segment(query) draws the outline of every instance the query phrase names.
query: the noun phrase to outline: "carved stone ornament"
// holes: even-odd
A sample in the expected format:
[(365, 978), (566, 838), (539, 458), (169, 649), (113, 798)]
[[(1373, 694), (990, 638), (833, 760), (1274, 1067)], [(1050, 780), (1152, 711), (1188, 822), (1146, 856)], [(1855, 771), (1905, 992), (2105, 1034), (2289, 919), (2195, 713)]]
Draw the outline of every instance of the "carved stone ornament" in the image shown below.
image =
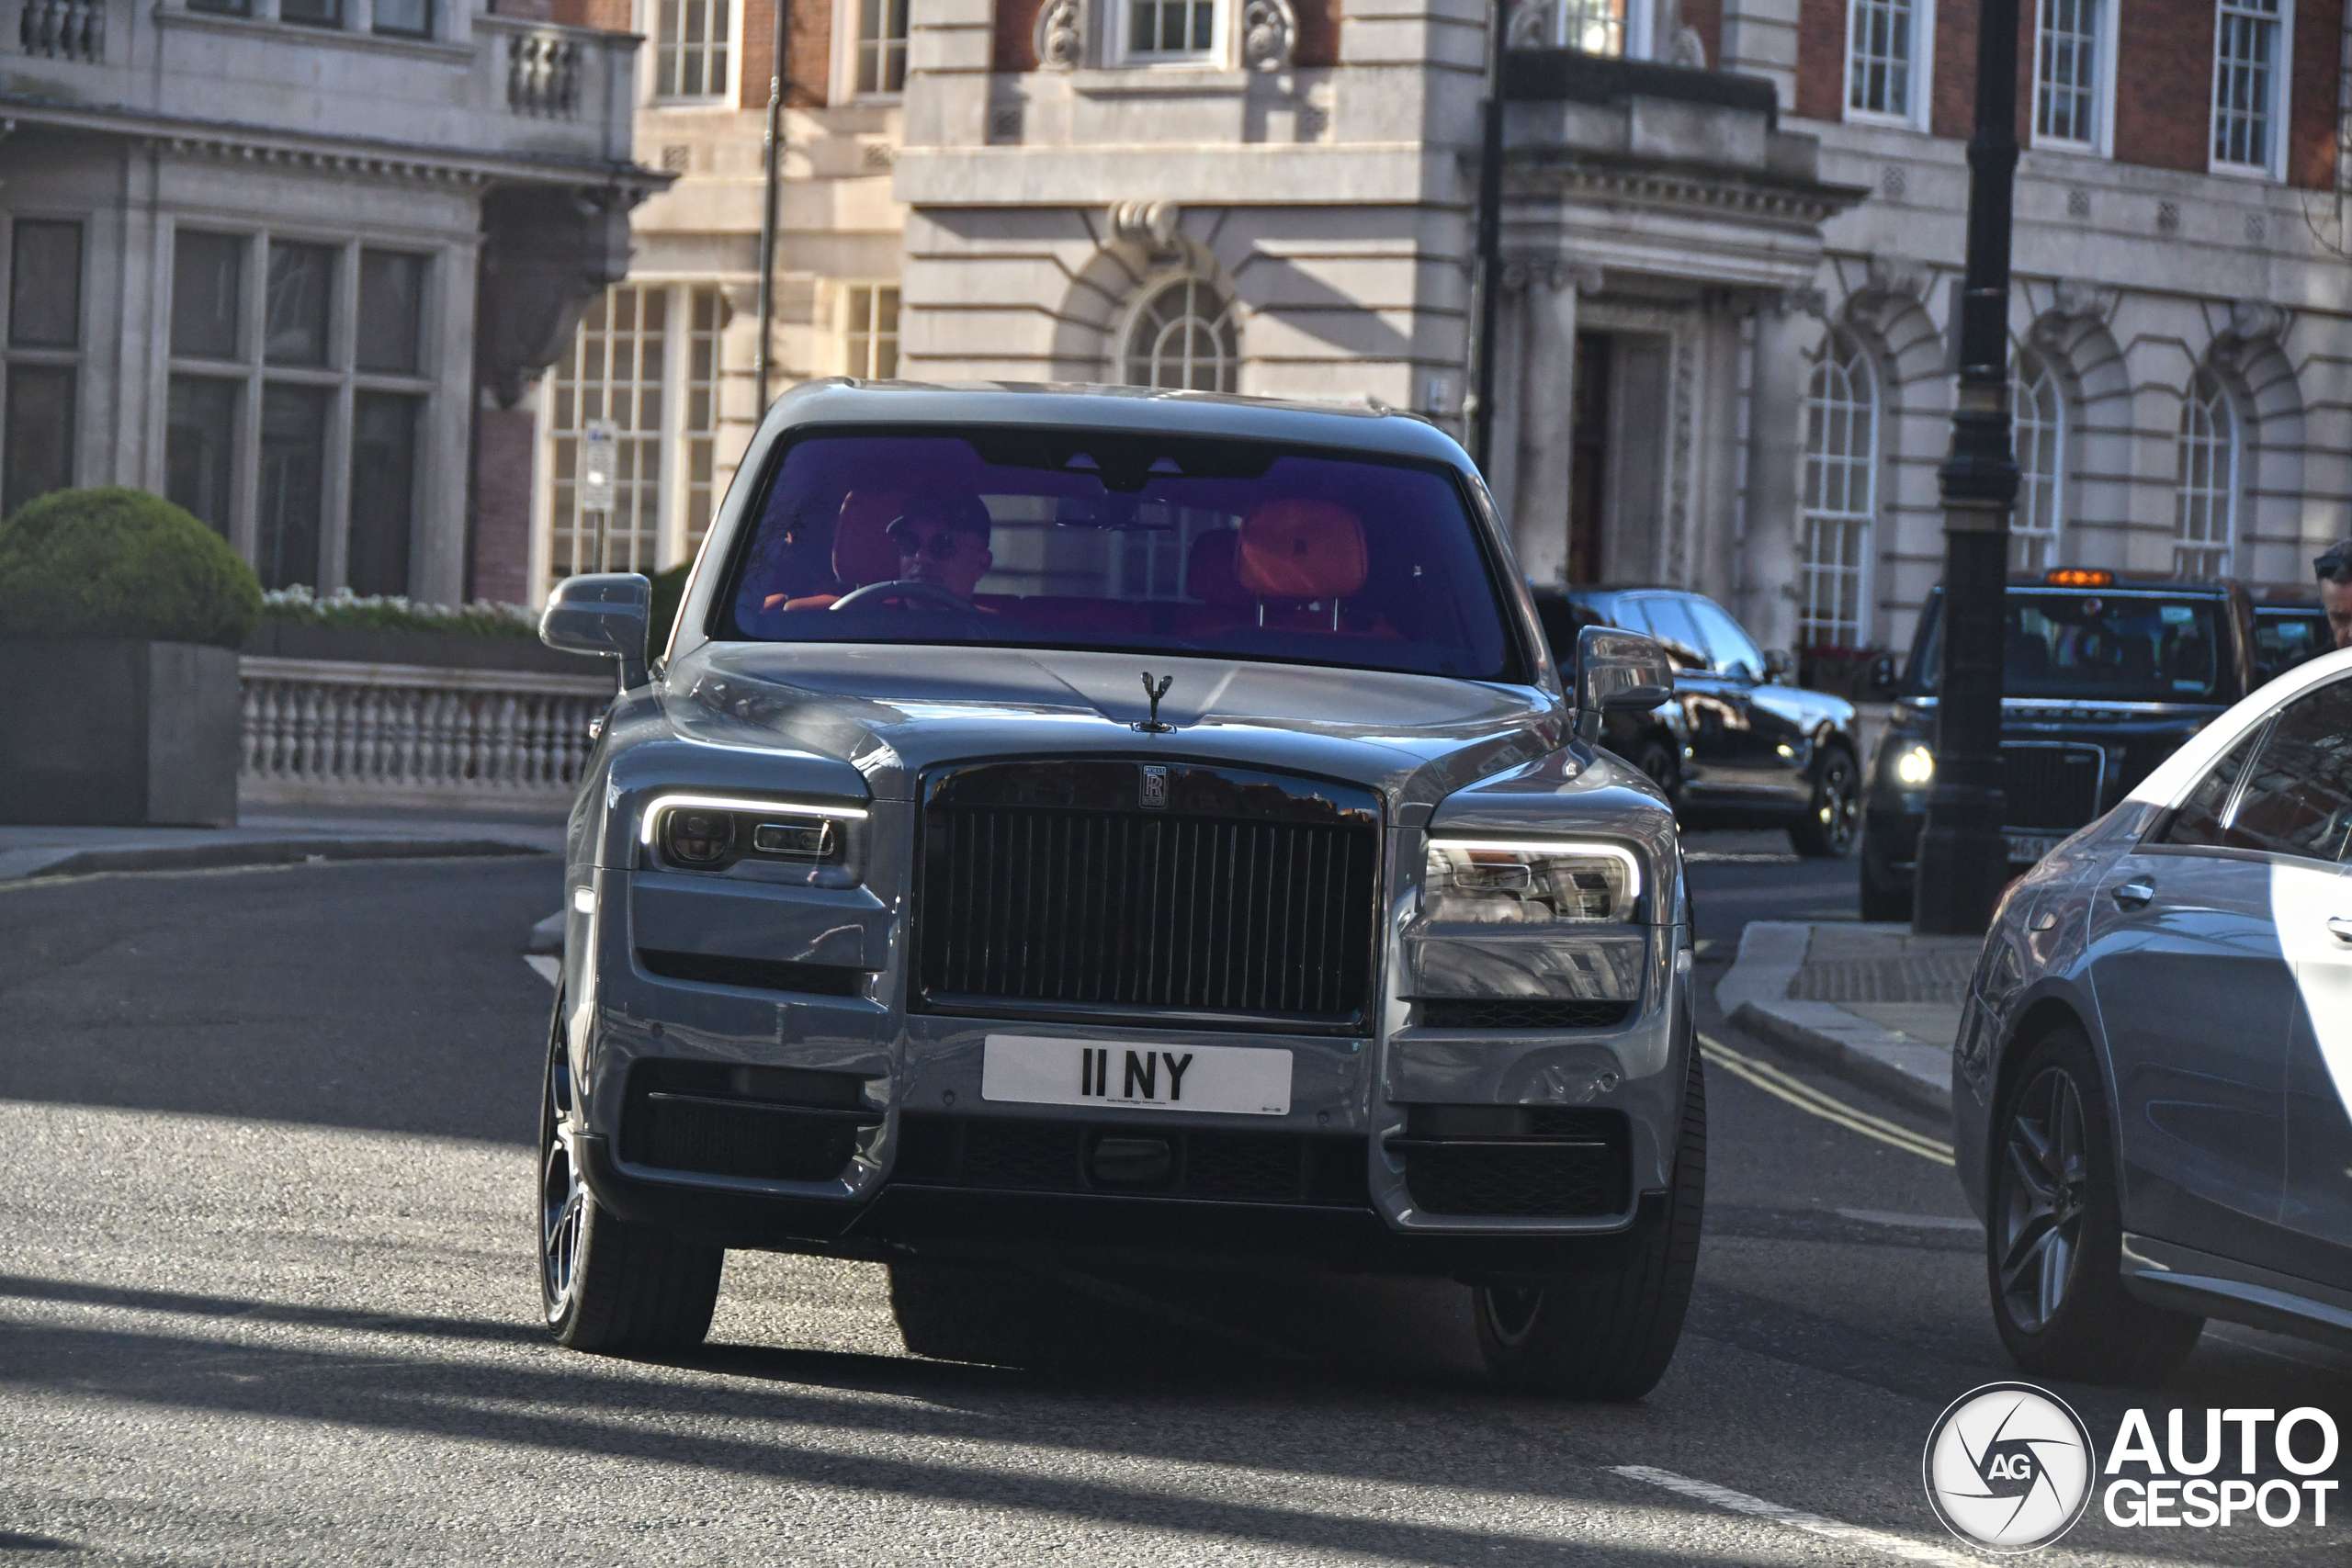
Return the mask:
[(1289, 68), (1297, 31), (1296, 18), (1289, 0), (1248, 0), (1242, 11), (1241, 55), (1245, 67), (1266, 73)]
[(1174, 240), (1181, 219), (1181, 209), (1177, 203), (1161, 200), (1127, 200), (1114, 204), (1110, 210), (1110, 227), (1118, 239), (1144, 244), (1158, 252), (1170, 246)]
[(1510, 10), (1506, 32), (1507, 46), (1515, 49), (1541, 48), (1550, 43), (1553, 32), (1551, 6), (1547, 0), (1519, 0)]
[(2058, 348), (2080, 327), (2104, 323), (2111, 319), (2120, 297), (2118, 288), (2084, 279), (2067, 278), (2058, 281), (2051, 309), (2039, 317), (2033, 325), (2033, 334), (2045, 347)]
[(515, 407), (526, 386), (569, 349), (582, 312), (593, 299), (627, 276), (631, 251), (628, 213), (645, 193), (618, 187), (494, 186), (484, 197), (476, 376), (503, 409)]
[(1918, 260), (1894, 253), (1872, 253), (1868, 259), (1869, 292), (1897, 296), (1917, 301), (1924, 297), (1929, 276), (1928, 269)]
[(1080, 64), (1083, 52), (1083, 11), (1080, 0), (1049, 0), (1037, 16), (1034, 34), (1035, 51), (1041, 67), (1057, 71), (1069, 71)]
[(1555, 257), (1524, 257), (1507, 260), (1502, 270), (1502, 286), (1505, 291), (1515, 293), (1539, 284), (1555, 292), (1573, 288), (1583, 294), (1598, 294), (1603, 284), (1603, 268), (1597, 264)]
[(1705, 69), (1708, 64), (1703, 39), (1694, 28), (1684, 24), (1677, 29), (1667, 53), (1667, 63), (1698, 69)]
[(2232, 303), (2228, 323), (2220, 335), (2246, 347), (2275, 342), (2282, 337), (2287, 325), (2287, 313), (2281, 307), (2263, 301), (2239, 300)]

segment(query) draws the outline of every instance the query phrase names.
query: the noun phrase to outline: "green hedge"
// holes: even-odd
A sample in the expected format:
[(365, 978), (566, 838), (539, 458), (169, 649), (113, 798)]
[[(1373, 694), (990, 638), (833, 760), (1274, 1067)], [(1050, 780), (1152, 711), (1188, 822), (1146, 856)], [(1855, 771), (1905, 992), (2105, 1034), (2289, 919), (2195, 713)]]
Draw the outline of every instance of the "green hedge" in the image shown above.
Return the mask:
[(25, 504), (0, 525), (0, 638), (117, 638), (239, 646), (262, 611), (262, 592), (254, 570), (220, 537), (187, 512), (153, 494), (128, 488), (54, 491)]
[(480, 601), (455, 606), (418, 602), (397, 596), (356, 596), (345, 590), (322, 599), (304, 587), (298, 586), (264, 594), (262, 613), (266, 617), (315, 625), (536, 638), (539, 618), (528, 606)]

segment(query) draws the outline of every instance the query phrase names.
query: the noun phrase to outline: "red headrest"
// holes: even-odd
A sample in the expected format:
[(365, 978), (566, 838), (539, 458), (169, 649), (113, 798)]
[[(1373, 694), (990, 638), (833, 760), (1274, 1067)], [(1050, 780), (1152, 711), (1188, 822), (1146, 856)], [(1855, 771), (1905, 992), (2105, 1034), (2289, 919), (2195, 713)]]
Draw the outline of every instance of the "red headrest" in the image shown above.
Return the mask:
[(1252, 596), (1243, 589), (1237, 575), (1236, 558), (1237, 536), (1233, 530), (1221, 529), (1197, 536), (1188, 553), (1183, 589), (1189, 598), (1214, 605), (1234, 605), (1248, 603)]
[(899, 579), (901, 574), (901, 557), (886, 529), (903, 513), (908, 498), (906, 492), (896, 491), (853, 491), (845, 496), (838, 517), (832, 554), (832, 567), (837, 579), (850, 589)]
[(1344, 598), (1361, 590), (1368, 567), (1362, 523), (1354, 512), (1335, 502), (1294, 497), (1262, 502), (1246, 516), (1239, 531), (1237, 550), (1237, 577), (1244, 591), (1256, 597), (1311, 600)]

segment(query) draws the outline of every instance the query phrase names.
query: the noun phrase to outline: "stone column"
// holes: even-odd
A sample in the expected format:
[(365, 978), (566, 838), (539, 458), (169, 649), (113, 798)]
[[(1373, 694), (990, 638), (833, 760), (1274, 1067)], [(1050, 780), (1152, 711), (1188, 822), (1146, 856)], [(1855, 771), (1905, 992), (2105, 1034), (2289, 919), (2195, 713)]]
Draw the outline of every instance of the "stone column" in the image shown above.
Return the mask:
[(1757, 314), (1749, 395), (1749, 457), (1746, 502), (1746, 536), (1738, 615), (1748, 631), (1768, 648), (1793, 648), (1800, 523), (1798, 510), (1805, 384), (1804, 351), (1813, 323), (1797, 297), (1784, 293), (1767, 299)]
[(1600, 268), (1556, 259), (1513, 264), (1510, 271), (1524, 267), (1514, 494), (1511, 516), (1513, 537), (1522, 568), (1531, 580), (1542, 584), (1564, 583), (1568, 556), (1569, 471), (1578, 293), (1600, 287)]

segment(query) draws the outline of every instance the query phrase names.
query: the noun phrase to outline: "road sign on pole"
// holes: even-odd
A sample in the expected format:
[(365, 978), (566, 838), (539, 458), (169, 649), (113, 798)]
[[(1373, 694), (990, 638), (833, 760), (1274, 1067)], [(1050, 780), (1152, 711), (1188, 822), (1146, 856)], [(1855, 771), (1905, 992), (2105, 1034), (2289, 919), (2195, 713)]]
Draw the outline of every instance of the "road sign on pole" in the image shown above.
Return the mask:
[(578, 509), (582, 513), (595, 514), (597, 571), (609, 570), (609, 519), (616, 503), (617, 428), (611, 421), (588, 421), (582, 430), (578, 485)]

